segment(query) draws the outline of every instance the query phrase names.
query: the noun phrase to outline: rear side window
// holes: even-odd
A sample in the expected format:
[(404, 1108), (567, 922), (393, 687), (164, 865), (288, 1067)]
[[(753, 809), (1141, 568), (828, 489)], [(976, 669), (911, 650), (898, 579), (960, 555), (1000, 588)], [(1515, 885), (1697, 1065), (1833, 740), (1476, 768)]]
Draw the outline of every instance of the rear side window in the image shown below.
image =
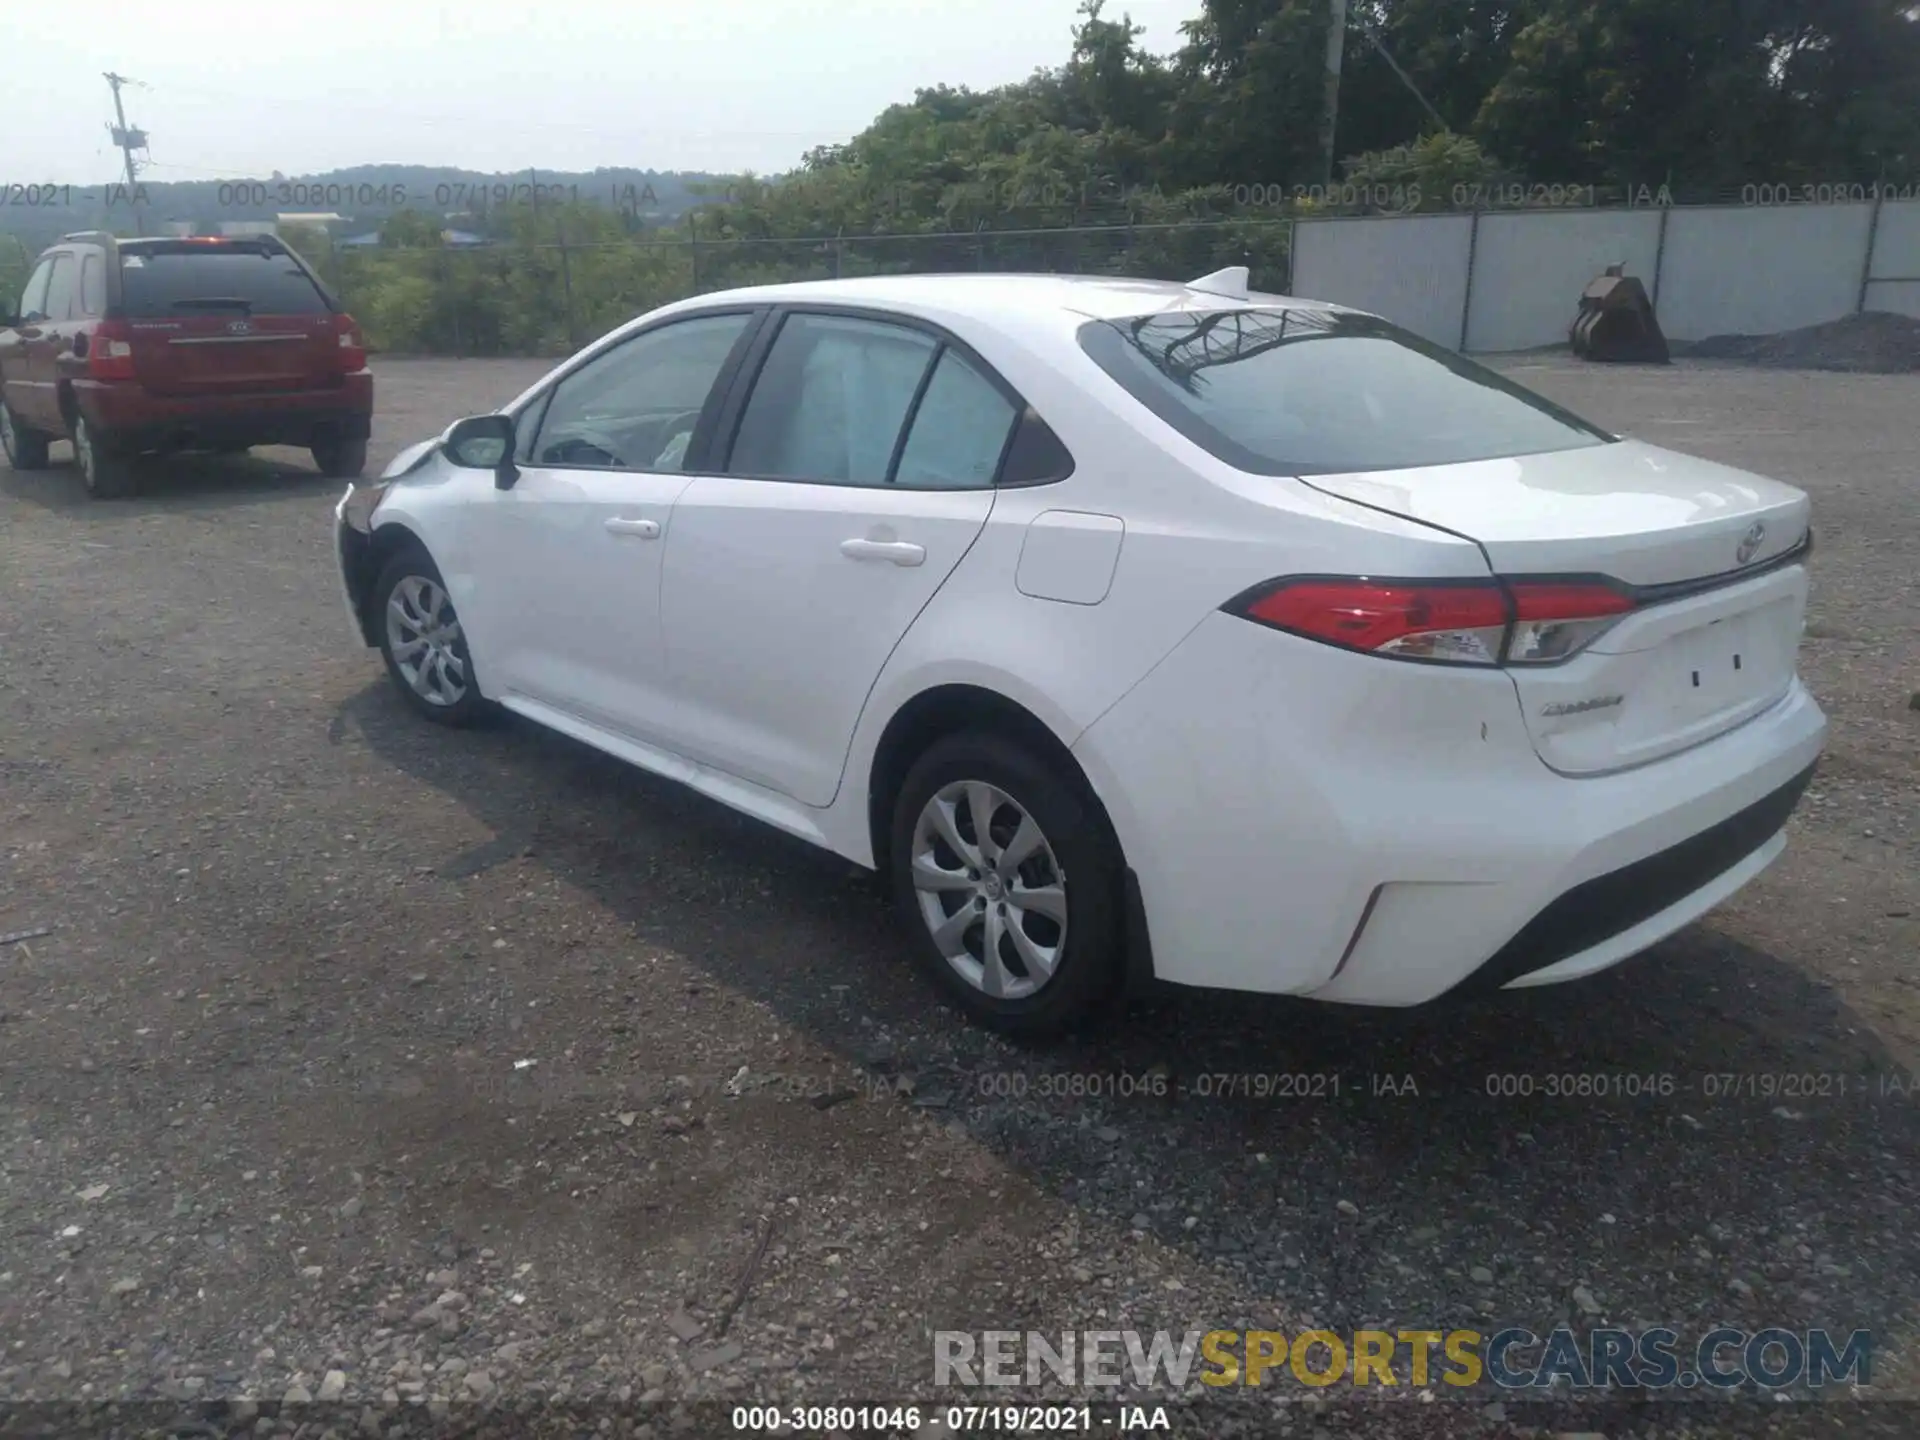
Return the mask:
[(104, 276), (104, 263), (102, 255), (97, 252), (88, 252), (82, 256), (79, 297), (80, 301), (79, 314), (92, 318), (103, 316), (105, 305)]
[(895, 476), (895, 484), (924, 488), (991, 488), (1018, 412), (1003, 393), (951, 348), (944, 349), (917, 407)]
[(794, 314), (785, 321), (758, 377), (740, 423), (727, 467), (733, 474), (871, 486), (885, 485), (902, 428), (939, 344), (921, 331), (876, 321), (831, 315)]
[(1078, 332), (1084, 351), (1133, 396), (1187, 438), (1238, 470), (1271, 475), (1335, 474), (1441, 465), (1607, 444), (1608, 434), (1474, 362), (1374, 317), (1306, 309), (1258, 308), (1209, 312), (1181, 312), (1089, 323)]
[(328, 313), (330, 308), (320, 290), (292, 258), (253, 247), (205, 247), (152, 248), (121, 253), (122, 308), (132, 318), (178, 317), (200, 311), (233, 312), (254, 315), (308, 315)]

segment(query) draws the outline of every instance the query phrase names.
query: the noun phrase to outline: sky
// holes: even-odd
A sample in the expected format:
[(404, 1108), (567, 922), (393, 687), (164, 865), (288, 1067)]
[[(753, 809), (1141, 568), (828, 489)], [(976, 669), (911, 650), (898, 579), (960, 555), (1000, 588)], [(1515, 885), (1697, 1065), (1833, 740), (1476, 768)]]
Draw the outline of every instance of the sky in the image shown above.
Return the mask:
[[(771, 173), (792, 167), (811, 146), (845, 140), (919, 87), (943, 83), (985, 88), (1064, 61), (1079, 0), (659, 0), (531, 4), (332, 0), (311, 4), (224, 0), (112, 6), (111, 23), (75, 24), (65, 7), (9, 0), (7, 53), (33, 61), (7, 67), (5, 118), (0, 124), (0, 184), (87, 184), (119, 177), (121, 160), (106, 131), (113, 113), (107, 70), (141, 82), (122, 89), (129, 122), (149, 132), (151, 180), (290, 177), (364, 163), (442, 164), (491, 172), (605, 167)], [(1127, 10), (1157, 53), (1178, 48), (1180, 23), (1199, 14), (1202, 0), (1108, 0), (1108, 18)]]

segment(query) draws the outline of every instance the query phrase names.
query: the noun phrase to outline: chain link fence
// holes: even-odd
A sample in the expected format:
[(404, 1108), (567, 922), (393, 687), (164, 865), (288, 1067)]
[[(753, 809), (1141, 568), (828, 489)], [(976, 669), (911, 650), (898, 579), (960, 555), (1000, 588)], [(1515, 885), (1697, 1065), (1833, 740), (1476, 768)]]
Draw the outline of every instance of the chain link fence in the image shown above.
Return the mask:
[(328, 248), (310, 256), (379, 352), (463, 356), (562, 356), (651, 308), (690, 296), (749, 285), (876, 275), (972, 272), (1082, 273), (1184, 280), (1230, 265), (1249, 265), (1255, 288), (1284, 293), (1288, 289), (1292, 220), (1265, 218), (878, 235), (707, 239), (695, 233), (593, 242), (494, 243), (465, 248)]

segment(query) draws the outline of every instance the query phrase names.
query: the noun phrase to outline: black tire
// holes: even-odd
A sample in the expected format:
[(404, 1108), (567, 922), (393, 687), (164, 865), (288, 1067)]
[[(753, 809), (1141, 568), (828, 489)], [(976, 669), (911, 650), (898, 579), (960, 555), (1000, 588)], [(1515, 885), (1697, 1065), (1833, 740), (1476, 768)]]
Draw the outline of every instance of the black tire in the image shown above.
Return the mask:
[(51, 437), (43, 433), (20, 425), (4, 402), (0, 402), (0, 412), (4, 412), (4, 423), (0, 423), (0, 450), (4, 450), (9, 465), (16, 471), (45, 469), (48, 465)]
[(97, 499), (121, 499), (133, 496), (137, 490), (137, 476), (132, 455), (109, 433), (100, 432), (82, 415), (76, 415), (74, 421), (74, 444), (75, 456), (89, 495)]
[(321, 474), (330, 478), (358, 478), (363, 474), (366, 464), (368, 443), (365, 439), (353, 440), (336, 440), (322, 441), (311, 447), (311, 454)]
[[(893, 894), (917, 959), (945, 995), (971, 1018), (1004, 1033), (1034, 1040), (1058, 1035), (1096, 1018), (1117, 995), (1122, 974), (1124, 862), (1104, 816), (1078, 780), (1018, 741), (988, 733), (962, 733), (938, 740), (911, 767), (895, 800), (889, 853)], [(971, 781), (983, 781), (1011, 802), (988, 826), (1011, 825), (1016, 811), (1024, 810), (1041, 830), (1065, 890), (1066, 923), (1051, 976), (1025, 996), (991, 995), (947, 958), (934, 938), (913, 873), (916, 830), (926, 805), (949, 786)], [(963, 939), (970, 963), (984, 968), (985, 917)], [(994, 902), (956, 892), (933, 901), (953, 919), (967, 903), (983, 906)], [(1001, 942), (1008, 969), (1019, 962), (1011, 935)], [(1055, 868), (1042, 855), (1043, 872)]]
[[(453, 675), (443, 667), (432, 673), (408, 669), (409, 657), (396, 659), (395, 648), (428, 632), (417, 626), (411, 633), (389, 613), (398, 595), (403, 610), (425, 617), (431, 608), (447, 622), (459, 623), (450, 598), (443, 600), (443, 608), (422, 606), (413, 582), (429, 586), (444, 598), (447, 590), (438, 570), (423, 550), (410, 546), (390, 558), (378, 576), (369, 601), (373, 624), (390, 678), (412, 708), (433, 722), (456, 727), (470, 726), (489, 716), (493, 707), (480, 695), (463, 631), (455, 635), (447, 649), (458, 663), (460, 686), (458, 697), (436, 702), (431, 693), (449, 694)], [(425, 673), (428, 678), (416, 684), (416, 673)]]

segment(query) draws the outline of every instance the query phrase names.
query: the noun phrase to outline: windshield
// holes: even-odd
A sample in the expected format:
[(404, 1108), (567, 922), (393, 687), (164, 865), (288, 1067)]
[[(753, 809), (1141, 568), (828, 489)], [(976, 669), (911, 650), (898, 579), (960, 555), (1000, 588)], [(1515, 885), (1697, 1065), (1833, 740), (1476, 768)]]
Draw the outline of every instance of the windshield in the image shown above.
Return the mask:
[(1377, 318), (1316, 309), (1254, 308), (1205, 312), (1179, 312), (1088, 323), (1078, 332), (1083, 349), (1133, 396), (1189, 439), (1235, 468), (1264, 475), (1332, 474), (1432, 466), (1599, 445), (1614, 437), (1478, 364)]

